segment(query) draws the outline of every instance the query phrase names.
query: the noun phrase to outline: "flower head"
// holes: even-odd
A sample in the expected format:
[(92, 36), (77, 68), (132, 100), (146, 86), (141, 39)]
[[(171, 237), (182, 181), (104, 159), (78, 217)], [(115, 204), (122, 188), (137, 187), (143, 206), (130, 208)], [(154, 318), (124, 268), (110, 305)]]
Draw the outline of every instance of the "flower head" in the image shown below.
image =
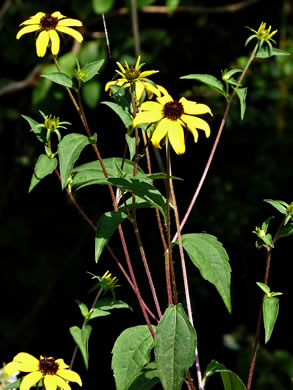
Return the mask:
[(78, 27), (82, 26), (82, 22), (76, 19), (67, 18), (58, 11), (51, 14), (46, 14), (42, 12), (38, 12), (33, 16), (21, 23), (20, 26), (25, 26), (18, 33), (16, 37), (18, 39), (23, 35), (32, 32), (39, 31), (36, 41), (36, 45), (37, 55), (42, 58), (45, 54), (48, 46), (50, 43), (52, 55), (58, 55), (60, 47), (60, 40), (59, 36), (57, 32), (65, 33), (71, 36), (79, 42), (82, 42), (83, 36), (77, 31), (70, 27)]
[(208, 113), (212, 115), (210, 108), (206, 105), (190, 101), (183, 97), (179, 101), (173, 100), (171, 96), (167, 94), (157, 98), (157, 102), (148, 101), (143, 103), (139, 108), (140, 112), (135, 116), (133, 123), (133, 127), (143, 123), (156, 123), (155, 129), (151, 137), (151, 143), (157, 148), (161, 148), (160, 143), (163, 138), (167, 137), (176, 154), (183, 154), (185, 151), (185, 144), (183, 127), (186, 127), (193, 135), (195, 143), (198, 139), (198, 129), (204, 130), (206, 137), (209, 137), (210, 133), (210, 128), (208, 123), (202, 119), (193, 115), (198, 115)]
[(66, 381), (70, 381), (75, 382), (82, 386), (81, 377), (75, 372), (68, 369), (69, 366), (61, 359), (56, 360), (50, 356), (49, 358), (41, 356), (39, 360), (27, 353), (21, 352), (14, 357), (13, 361), (7, 364), (4, 368), (5, 371), (9, 376), (13, 374), (17, 371), (29, 373), (23, 377), (20, 386), (20, 390), (29, 390), (33, 385), (37, 383), (43, 378), (43, 383), (46, 390), (56, 390), (57, 386), (65, 390), (71, 390), (71, 388)]
[(159, 71), (154, 70), (148, 71), (140, 71), (140, 57), (139, 55), (135, 66), (129, 66), (125, 60), (125, 67), (123, 67), (118, 61), (117, 64), (120, 70), (115, 71), (122, 77), (115, 80), (111, 81), (107, 83), (105, 87), (105, 92), (113, 85), (122, 86), (125, 88), (130, 88), (133, 83), (135, 86), (136, 99), (140, 100), (144, 91), (148, 92), (148, 97), (151, 98), (155, 94), (156, 96), (160, 96), (160, 92), (157, 87), (146, 78), (151, 75)]
[(259, 41), (259, 45), (258, 50), (259, 48), (259, 51), (265, 42), (268, 46), (270, 51), (272, 50), (272, 45), (270, 41), (271, 41), (275, 44), (276, 44), (275, 40), (271, 38), (276, 34), (278, 30), (275, 30), (271, 32), (271, 27), (270, 25), (267, 29), (266, 27), (266, 23), (262, 22), (259, 27), (257, 31), (249, 27), (246, 27), (253, 32), (255, 33), (252, 35), (246, 40), (245, 45), (246, 46), (251, 40), (255, 38)]

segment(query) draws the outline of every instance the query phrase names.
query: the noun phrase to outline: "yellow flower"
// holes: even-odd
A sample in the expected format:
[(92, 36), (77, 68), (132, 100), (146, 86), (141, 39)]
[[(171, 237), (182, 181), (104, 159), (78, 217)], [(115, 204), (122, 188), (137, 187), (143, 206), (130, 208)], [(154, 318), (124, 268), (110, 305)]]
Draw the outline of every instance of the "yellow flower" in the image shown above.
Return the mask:
[(158, 72), (156, 70), (140, 72), (139, 68), (140, 60), (140, 56), (139, 56), (136, 63), (135, 67), (131, 66), (125, 61), (125, 68), (118, 62), (116, 62), (120, 70), (115, 71), (122, 77), (118, 79), (108, 82), (105, 87), (105, 92), (113, 85), (122, 86), (126, 88), (131, 88), (131, 83), (134, 83), (135, 86), (136, 98), (139, 101), (145, 89), (148, 94), (148, 97), (151, 98), (155, 94), (156, 96), (160, 96), (160, 92), (156, 86), (149, 81), (146, 77)]
[(157, 102), (148, 101), (143, 103), (140, 107), (141, 112), (138, 113), (134, 119), (133, 126), (136, 126), (143, 123), (153, 123), (157, 122), (156, 126), (151, 138), (151, 142), (156, 148), (160, 148), (160, 142), (166, 136), (174, 150), (178, 154), (183, 154), (185, 151), (185, 144), (183, 127), (186, 127), (193, 135), (195, 143), (198, 139), (198, 129), (204, 130), (207, 138), (210, 134), (210, 128), (208, 123), (202, 119), (192, 115), (198, 115), (208, 113), (212, 115), (210, 108), (206, 105), (190, 101), (183, 97), (179, 101), (173, 100), (171, 96), (166, 93), (164, 96), (157, 98)]
[(255, 32), (245, 41), (245, 47), (252, 39), (256, 38), (259, 42), (259, 46), (258, 49), (259, 51), (262, 47), (264, 43), (268, 45), (269, 49), (269, 51), (272, 51), (272, 45), (270, 41), (271, 41), (275, 44), (276, 44), (275, 40), (272, 37), (276, 34), (278, 30), (275, 30), (271, 32), (271, 27), (270, 25), (267, 29), (266, 27), (266, 23), (262, 22), (259, 27), (257, 31), (247, 26), (247, 27), (250, 31)]
[(43, 378), (44, 380), (43, 384), (46, 390), (56, 390), (57, 386), (65, 390), (71, 390), (71, 388), (66, 381), (76, 382), (82, 387), (81, 377), (75, 372), (68, 369), (69, 366), (61, 359), (56, 360), (50, 356), (49, 358), (41, 356), (39, 360), (27, 353), (21, 352), (14, 357), (13, 361), (4, 366), (4, 370), (9, 376), (18, 371), (28, 373), (22, 380), (20, 386), (20, 390), (28, 390)]
[(83, 36), (77, 31), (71, 28), (72, 26), (77, 27), (82, 26), (82, 22), (76, 19), (67, 18), (58, 11), (51, 14), (46, 14), (42, 12), (38, 12), (27, 20), (20, 24), (20, 26), (25, 25), (18, 33), (16, 37), (18, 39), (23, 35), (32, 32), (39, 31), (36, 41), (36, 48), (38, 57), (42, 57), (45, 55), (48, 45), (51, 44), (51, 51), (53, 55), (57, 55), (59, 53), (60, 45), (60, 39), (57, 31), (63, 33), (67, 34), (75, 38), (78, 42), (82, 42)]

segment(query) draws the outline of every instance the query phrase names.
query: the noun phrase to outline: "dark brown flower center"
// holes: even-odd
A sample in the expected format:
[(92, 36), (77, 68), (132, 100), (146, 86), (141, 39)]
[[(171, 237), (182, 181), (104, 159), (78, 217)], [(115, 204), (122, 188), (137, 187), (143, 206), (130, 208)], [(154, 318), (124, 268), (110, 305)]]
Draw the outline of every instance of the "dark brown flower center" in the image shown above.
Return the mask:
[(165, 117), (173, 121), (175, 121), (179, 119), (184, 112), (184, 110), (183, 106), (180, 102), (175, 100), (176, 101), (169, 102), (164, 105), (163, 109), (163, 113)]
[(39, 362), (39, 368), (41, 372), (45, 375), (54, 375), (57, 373), (59, 366), (59, 364), (55, 362), (56, 361), (52, 358), (48, 358), (44, 357), (45, 358), (41, 358)]
[(47, 14), (41, 18), (40, 23), (41, 27), (45, 30), (48, 30), (55, 29), (58, 23), (58, 18), (54, 17), (50, 14)]
[(128, 67), (130, 68), (125, 71), (125, 77), (128, 81), (132, 81), (135, 80), (139, 77), (140, 73), (140, 71), (136, 69), (134, 68), (136, 67)]

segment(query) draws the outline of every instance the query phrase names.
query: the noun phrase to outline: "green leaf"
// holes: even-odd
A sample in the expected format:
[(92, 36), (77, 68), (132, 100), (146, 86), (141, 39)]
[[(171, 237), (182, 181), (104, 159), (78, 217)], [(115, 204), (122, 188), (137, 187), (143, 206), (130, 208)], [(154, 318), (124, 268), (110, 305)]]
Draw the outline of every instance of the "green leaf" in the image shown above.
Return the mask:
[(41, 77), (48, 79), (53, 82), (66, 87), (71, 88), (72, 88), (73, 84), (72, 78), (68, 75), (66, 73), (60, 72), (52, 72), (50, 73), (46, 73), (41, 75)]
[(82, 69), (86, 74), (86, 76), (87, 77), (83, 78), (83, 82), (86, 82), (92, 79), (95, 75), (99, 73), (99, 71), (102, 66), (104, 62), (104, 59), (97, 61), (86, 64)]
[(78, 305), (82, 315), (84, 316), (82, 317), (86, 317), (87, 316), (89, 312), (87, 306), (83, 303), (80, 301), (76, 299), (75, 301)]
[(211, 75), (205, 74), (191, 74), (189, 75), (188, 75), (180, 77), (182, 79), (194, 79), (200, 81), (205, 84), (209, 86), (211, 88), (215, 90), (224, 96), (227, 97), (227, 95), (224, 87), (221, 81), (219, 80), (215, 77)]
[(159, 323), (157, 327), (155, 342), (155, 361), (157, 365), (158, 375), (165, 390), (180, 390), (188, 369), (194, 363), (195, 357), (195, 351), (197, 343), (196, 333), (195, 330), (189, 321), (185, 312), (180, 304), (177, 305), (169, 305)]
[(157, 367), (155, 363), (151, 362), (142, 369), (139, 374), (138, 374), (127, 388), (127, 390), (149, 390), (153, 388), (156, 384), (160, 383), (160, 379), (158, 377)]
[(278, 238), (286, 237), (292, 235), (293, 235), (293, 223), (291, 223), (283, 227), (280, 231), (278, 235)]
[(117, 299), (113, 298), (102, 298), (104, 299), (99, 299), (95, 306), (95, 308), (97, 308), (101, 310), (108, 310), (126, 308), (132, 310), (132, 309), (127, 303)]
[(285, 202), (281, 200), (264, 199), (264, 201), (268, 203), (275, 208), (281, 213), (286, 215), (288, 212), (288, 207), (289, 205)]
[(262, 290), (265, 294), (269, 294), (270, 292), (270, 288), (266, 285), (265, 284), (260, 282), (256, 282), (256, 283)]
[(150, 353), (154, 343), (153, 338), (147, 325), (140, 325), (138, 326), (132, 327), (125, 330), (120, 334), (115, 343), (112, 352), (113, 355), (112, 360), (112, 368), (114, 372), (114, 376), (116, 385), (116, 390), (125, 390), (137, 376), (145, 365), (150, 361)]
[(87, 370), (88, 368), (88, 361), (89, 357), (88, 350), (88, 342), (90, 334), (92, 329), (90, 325), (85, 325), (82, 329), (78, 328), (80, 327), (74, 326), (69, 329), (72, 336), (75, 342), (79, 348), (81, 352), (86, 368)]
[(14, 382), (9, 384), (9, 385), (6, 386), (4, 390), (14, 389), (19, 388), (23, 378), (20, 378)]
[(44, 178), (48, 175), (52, 173), (57, 166), (58, 162), (56, 158), (50, 158), (45, 154), (41, 154), (43, 155), (40, 155), (36, 163), (32, 177), (30, 185), (28, 192), (30, 193), (37, 184)]
[(92, 80), (83, 85), (81, 92), (82, 93), (82, 97), (87, 106), (93, 109), (96, 107), (99, 101), (101, 94), (102, 89), (102, 85), (100, 81), (96, 80)]
[(247, 91), (247, 87), (240, 88), (240, 87), (238, 88), (233, 88), (239, 99), (240, 103), (240, 112), (241, 120), (243, 120), (245, 114), (246, 108), (246, 101)]
[(113, 98), (114, 98), (116, 103), (125, 111), (129, 113), (129, 108), (131, 105), (132, 98), (131, 97), (131, 93), (127, 90), (129, 89), (124, 88), (121, 86), (115, 85), (111, 85), (110, 87), (112, 94)]
[(81, 152), (87, 145), (96, 143), (97, 138), (96, 134), (91, 137), (87, 137), (81, 134), (76, 133), (72, 133), (63, 137), (61, 141), (58, 146), (58, 153), (60, 169), (62, 189), (63, 189), (67, 186), (69, 177), (70, 177), (72, 169)]
[(271, 49), (267, 46), (263, 47), (259, 50), (258, 50), (256, 54), (256, 58), (260, 58), (263, 59), (268, 58), (274, 56), (286, 56), (290, 55), (290, 53), (273, 47)]
[(270, 297), (266, 295), (264, 298), (263, 307), (263, 316), (265, 332), (265, 343), (267, 343), (268, 342), (270, 338), (277, 318), (279, 309), (279, 299), (272, 296)]
[(136, 152), (136, 142), (135, 137), (132, 137), (130, 136), (126, 133), (125, 135), (126, 141), (128, 145), (130, 156), (130, 160), (133, 160), (134, 157)]
[(126, 128), (129, 128), (132, 124), (133, 119), (131, 115), (127, 112), (119, 105), (115, 103), (106, 101), (100, 103), (108, 106), (119, 116)]
[(119, 211), (111, 211), (103, 214), (99, 219), (97, 225), (96, 233), (95, 238), (95, 261), (98, 262), (98, 261), (105, 246), (106, 246), (116, 229), (128, 216), (126, 213)]
[(168, 13), (169, 12), (171, 13), (175, 11), (180, 2), (180, 0), (166, 0), (166, 5), (168, 9)]
[(216, 373), (220, 373), (224, 387), (225, 390), (246, 390), (246, 387), (240, 378), (233, 372), (227, 369), (221, 364), (214, 360), (212, 360), (207, 367), (207, 368), (204, 375), (203, 381), (204, 385), (207, 379), (207, 378)]
[(47, 144), (47, 137), (46, 139), (47, 132), (46, 128), (41, 124), (37, 122), (31, 118), (27, 116), (23, 115), (21, 115), (29, 124), (31, 128), (30, 132), (31, 131), (34, 132), (34, 133), (39, 141), (45, 144)]
[(203, 278), (207, 280), (215, 286), (222, 298), (229, 312), (232, 310), (230, 292), (231, 269), (228, 256), (222, 245), (217, 239), (217, 238), (211, 235), (203, 233), (195, 233), (193, 234), (188, 234), (182, 235), (182, 243), (190, 258), (194, 264), (199, 270)]
[(114, 0), (92, 0), (93, 11), (97, 14), (101, 14), (106, 13), (111, 10), (114, 4)]
[(87, 319), (88, 320), (96, 318), (110, 315), (111, 313), (107, 311), (102, 310), (95, 308), (94, 309), (90, 311), (88, 316)]

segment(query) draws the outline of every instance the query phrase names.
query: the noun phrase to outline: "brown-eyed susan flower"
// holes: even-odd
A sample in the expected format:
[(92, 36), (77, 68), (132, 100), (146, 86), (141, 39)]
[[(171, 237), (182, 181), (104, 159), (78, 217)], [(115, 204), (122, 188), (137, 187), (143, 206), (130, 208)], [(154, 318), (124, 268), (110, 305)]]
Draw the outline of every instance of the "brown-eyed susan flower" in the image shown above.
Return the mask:
[(193, 135), (195, 143), (198, 139), (198, 133), (197, 129), (202, 129), (205, 133), (206, 137), (209, 137), (210, 133), (210, 126), (206, 121), (193, 115), (199, 115), (207, 113), (212, 114), (210, 108), (206, 105), (190, 101), (183, 97), (179, 100), (173, 100), (171, 96), (167, 94), (157, 98), (157, 102), (149, 101), (142, 103), (139, 109), (140, 111), (134, 119), (133, 126), (145, 123), (156, 123), (155, 129), (152, 134), (151, 139), (152, 144), (157, 148), (161, 148), (160, 143), (166, 136), (177, 155), (185, 153), (185, 141), (183, 128), (186, 127)]
[(66, 381), (76, 382), (82, 387), (81, 377), (75, 372), (68, 369), (69, 366), (61, 359), (56, 360), (50, 356), (49, 358), (41, 356), (39, 360), (27, 353), (21, 352), (14, 357), (13, 361), (5, 365), (4, 369), (8, 376), (13, 374), (17, 371), (29, 373), (23, 377), (20, 386), (20, 390), (28, 390), (42, 379), (45, 390), (55, 390), (60, 387), (64, 390), (71, 390), (71, 388)]
[(121, 86), (125, 88), (131, 88), (131, 84), (133, 83), (135, 87), (136, 99), (140, 100), (144, 91), (146, 91), (150, 99), (154, 93), (156, 96), (160, 96), (160, 92), (156, 86), (147, 79), (147, 77), (153, 74), (159, 72), (155, 70), (147, 71), (140, 71), (140, 57), (139, 55), (135, 66), (129, 66), (125, 60), (125, 68), (118, 62), (116, 62), (120, 70), (115, 71), (122, 77), (115, 80), (111, 81), (107, 83), (105, 87), (106, 92), (110, 87), (114, 85)]
[(80, 32), (77, 31), (70, 27), (78, 27), (82, 26), (82, 22), (76, 19), (67, 18), (58, 11), (51, 14), (47, 14), (42, 12), (38, 12), (33, 16), (21, 23), (20, 26), (24, 26), (18, 33), (16, 37), (18, 39), (25, 34), (32, 32), (38, 31), (36, 42), (36, 49), (38, 57), (43, 57), (45, 54), (48, 46), (50, 45), (52, 54), (56, 56), (59, 52), (60, 46), (60, 39), (58, 33), (64, 33), (70, 35), (79, 42), (82, 42), (83, 38)]

